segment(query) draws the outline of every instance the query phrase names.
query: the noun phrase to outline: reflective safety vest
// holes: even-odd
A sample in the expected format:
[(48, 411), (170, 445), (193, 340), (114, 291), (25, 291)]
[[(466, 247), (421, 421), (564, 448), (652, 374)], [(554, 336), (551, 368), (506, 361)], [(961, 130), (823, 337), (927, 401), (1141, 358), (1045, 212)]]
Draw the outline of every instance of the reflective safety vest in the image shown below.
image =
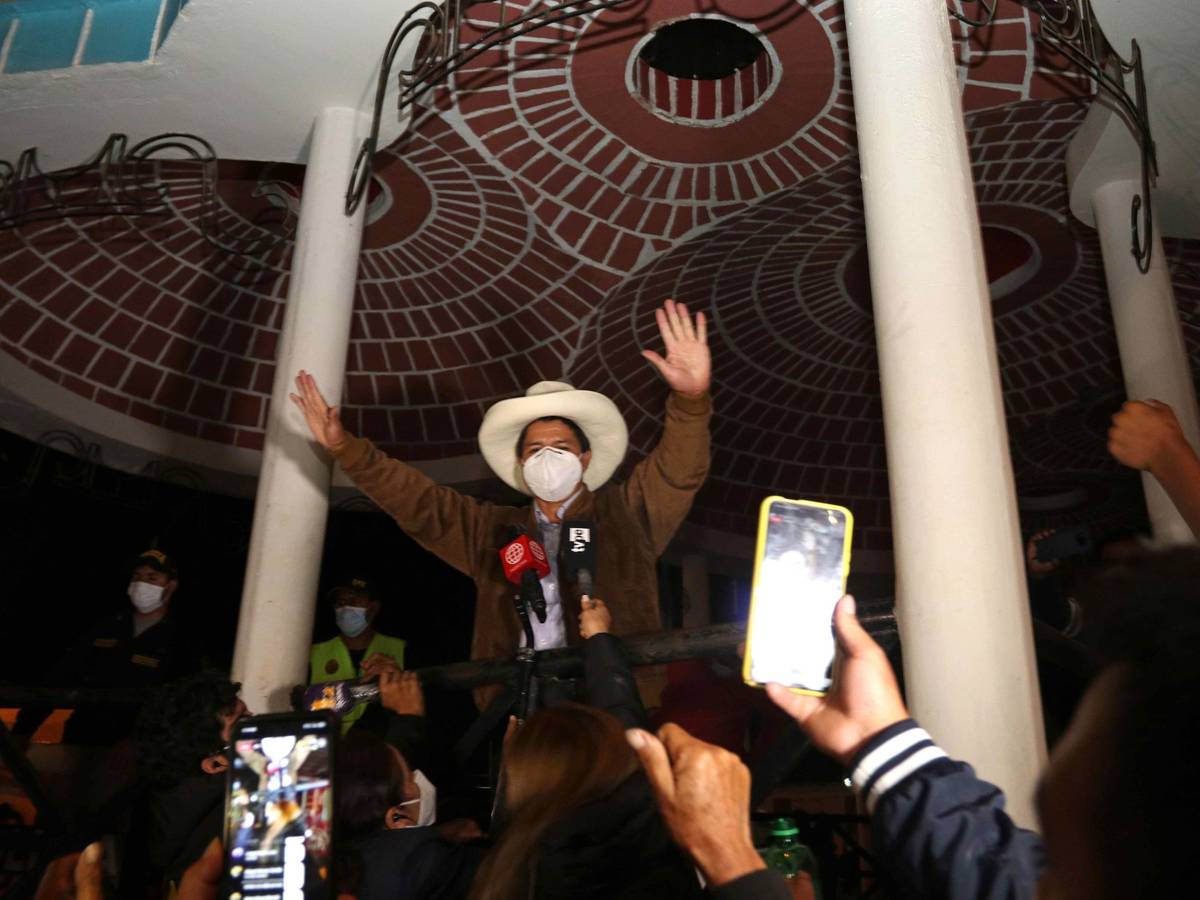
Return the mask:
[[(361, 677), (363, 673), (353, 667), (349, 650), (340, 635), (330, 640), (312, 645), (310, 653), (310, 685)], [(363, 661), (376, 653), (381, 653), (395, 660), (398, 665), (403, 668), (406, 643), (403, 639), (392, 637), (376, 632), (363, 656)], [(365, 713), (366, 704), (360, 704), (342, 715), (342, 729), (344, 734)]]

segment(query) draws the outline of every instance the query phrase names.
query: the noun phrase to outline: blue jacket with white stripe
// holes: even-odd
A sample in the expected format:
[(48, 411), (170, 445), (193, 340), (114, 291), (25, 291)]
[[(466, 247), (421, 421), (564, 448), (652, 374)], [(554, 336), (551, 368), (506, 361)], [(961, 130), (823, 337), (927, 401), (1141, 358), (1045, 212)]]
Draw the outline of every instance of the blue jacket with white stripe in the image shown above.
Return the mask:
[(851, 778), (872, 815), (873, 845), (903, 896), (949, 900), (1032, 900), (1044, 862), (1043, 844), (1038, 834), (1017, 827), (1004, 811), (1004, 794), (996, 787), (977, 778), (969, 765), (951, 760), (911, 718), (890, 727), (867, 743), (853, 760)]

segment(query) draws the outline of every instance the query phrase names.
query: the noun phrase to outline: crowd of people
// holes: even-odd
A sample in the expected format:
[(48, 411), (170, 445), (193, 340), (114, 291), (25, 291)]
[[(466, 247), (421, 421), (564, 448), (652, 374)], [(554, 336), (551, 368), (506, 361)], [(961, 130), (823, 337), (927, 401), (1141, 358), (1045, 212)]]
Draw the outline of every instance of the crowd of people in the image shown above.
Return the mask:
[[(499, 477), (533, 499), (524, 508), (485, 504), (436, 484), (346, 430), (310, 375), (300, 373), (294, 398), (317, 442), (409, 535), (476, 582), (479, 600), (472, 647), (476, 658), (575, 645), (584, 661), (582, 678), (546, 681), (529, 716), (513, 716), (514, 696), (495, 689), (478, 693), (477, 703), (503, 737), (494, 801), (487, 816), (453, 816), (436, 787), (450, 762), (429, 721), (420, 679), (405, 667), (405, 641), (378, 632), (379, 590), (361, 573), (340, 578), (327, 597), (340, 634), (311, 648), (310, 684), (364, 679), (378, 685), (378, 702), (360, 704), (341, 719), (333, 767), (331, 866), (310, 875), (331, 897), (514, 900), (521, 898), (814, 898), (820, 885), (770, 869), (753, 841), (750, 773), (742, 756), (647, 714), (662, 686), (628, 666), (618, 634), (658, 629), (654, 566), (707, 474), (710, 369), (704, 319), (669, 301), (656, 315), (667, 353), (645, 352), (671, 389), (662, 441), (623, 483), (610, 482), (625, 453), (625, 425), (607, 397), (549, 381), (488, 411), (479, 438), (484, 455)], [(1097, 672), (1059, 737), (1037, 793), (1040, 833), (1020, 828), (1004, 813), (1005, 795), (948, 754), (910, 717), (887, 655), (858, 622), (854, 597), (842, 597), (831, 622), (837, 646), (831, 689), (822, 697), (767, 685), (768, 699), (844, 770), (871, 821), (873, 853), (898, 897), (1063, 899), (1183, 896), (1192, 890), (1189, 851), (1198, 831), (1188, 812), (1198, 798), (1190, 763), (1200, 728), (1200, 608), (1195, 601), (1200, 549), (1155, 550), (1136, 544), (1095, 567), (1048, 606), (1097, 661)], [(237, 766), (235, 732), (251, 713), (227, 674), (203, 670), (184, 675), (166, 613), (181, 576), (170, 557), (154, 549), (136, 558), (129, 590), (131, 610), (85, 636), (63, 677), (100, 685), (128, 668), (153, 692), (134, 716), (76, 723), (72, 736), (105, 744), (129, 735), (133, 751), (128, 775), (79, 832), (100, 839), (48, 865), (37, 897), (215, 898), (227, 890), (230, 768)], [(1163, 403), (1129, 402), (1114, 419), (1109, 448), (1116, 459), (1157, 477), (1192, 528), (1200, 528), (1200, 462)], [(501, 553), (514, 528), (537, 536), (549, 559), (536, 579), (543, 610), (521, 622)], [(611, 534), (583, 576), (563, 563), (573, 521)], [(1039, 555), (1040, 533), (1027, 550), (1031, 579), (1046, 579), (1058, 564)], [(24, 710), (16, 731), (27, 737), (46, 711)], [(303, 824), (323, 812), (294, 802), (288, 821)]]

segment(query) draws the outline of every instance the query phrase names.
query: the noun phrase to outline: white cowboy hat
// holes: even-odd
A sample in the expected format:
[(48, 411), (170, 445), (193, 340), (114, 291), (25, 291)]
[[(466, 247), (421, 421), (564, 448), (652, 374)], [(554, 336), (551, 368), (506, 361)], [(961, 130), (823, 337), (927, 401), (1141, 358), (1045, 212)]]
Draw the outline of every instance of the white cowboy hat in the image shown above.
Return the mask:
[(479, 445), (485, 461), (501, 479), (516, 490), (532, 495), (523, 478), (521, 465), (517, 455), (516, 443), (523, 429), (534, 420), (547, 416), (557, 416), (572, 419), (583, 431), (590, 442), (591, 460), (583, 475), (584, 484), (591, 490), (596, 490), (612, 476), (624, 457), (628, 442), (627, 426), (615, 404), (608, 398), (597, 392), (574, 389), (569, 383), (543, 380), (529, 388), (524, 396), (496, 402), (485, 414), (479, 433)]

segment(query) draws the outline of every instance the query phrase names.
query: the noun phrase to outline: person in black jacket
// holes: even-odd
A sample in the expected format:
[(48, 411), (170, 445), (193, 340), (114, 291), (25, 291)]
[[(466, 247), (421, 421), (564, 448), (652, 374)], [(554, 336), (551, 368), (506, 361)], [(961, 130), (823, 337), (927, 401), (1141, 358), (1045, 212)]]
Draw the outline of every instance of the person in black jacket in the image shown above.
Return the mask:
[[(176, 619), (170, 615), (171, 603), (180, 583), (175, 561), (162, 552), (153, 548), (140, 554), (134, 562), (127, 591), (130, 605), (120, 612), (99, 621), (76, 640), (51, 668), (48, 683), (54, 686), (96, 688), (145, 688), (157, 686), (197, 669), (197, 658), (179, 634)], [(108, 747), (130, 735), (138, 710), (82, 707), (74, 712), (64, 727), (63, 743)], [(20, 711), (12, 733), (27, 740), (53, 711), (45, 707), (28, 707)]]
[(335, 861), (335, 874), (339, 895), (351, 894), (360, 900), (448, 900), (465, 896), (484, 851), (470, 843), (452, 843), (444, 839), (436, 828), (421, 825), (433, 818), (433, 810), (424, 808), (431, 800), (423, 797), (412, 769), (398, 749), (368, 729), (352, 729), (343, 739), (339, 749), (337, 767), (338, 784), (335, 802), (336, 828), (341, 849)]
[[(857, 622), (853, 597), (844, 597), (833, 614), (838, 650), (833, 687), (825, 698), (797, 695), (776, 684), (767, 687), (771, 698), (793, 716), (818, 747), (844, 763), (873, 816), (874, 848), (905, 898), (1083, 900), (1192, 896), (1196, 890), (1192, 861), (1200, 826), (1192, 812), (1200, 801), (1200, 788), (1192, 774), (1200, 729), (1200, 608), (1194, 595), (1200, 580), (1200, 551), (1190, 548), (1148, 555), (1110, 569), (1097, 584), (1091, 608), (1100, 611), (1091, 637), (1107, 661), (1092, 683), (1043, 774), (1037, 800), (1043, 835), (1017, 827), (1004, 811), (1004, 793), (976, 777), (968, 764), (951, 760), (908, 715), (886, 655)], [(769, 875), (760, 875), (747, 850), (748, 829), (737, 784), (740, 762), (668, 725), (658, 738), (637, 730), (630, 733), (673, 833), (705, 869), (727, 880), (726, 898), (784, 896)]]
[(144, 790), (137, 803), (122, 880), (123, 884), (178, 883), (185, 869), (198, 859), (212, 840), (221, 836), (223, 827), (225, 774), (229, 764), (227, 749), (234, 724), (248, 712), (239, 696), (240, 686), (220, 672), (203, 671), (158, 689), (141, 711), (134, 732), (138, 776)]

